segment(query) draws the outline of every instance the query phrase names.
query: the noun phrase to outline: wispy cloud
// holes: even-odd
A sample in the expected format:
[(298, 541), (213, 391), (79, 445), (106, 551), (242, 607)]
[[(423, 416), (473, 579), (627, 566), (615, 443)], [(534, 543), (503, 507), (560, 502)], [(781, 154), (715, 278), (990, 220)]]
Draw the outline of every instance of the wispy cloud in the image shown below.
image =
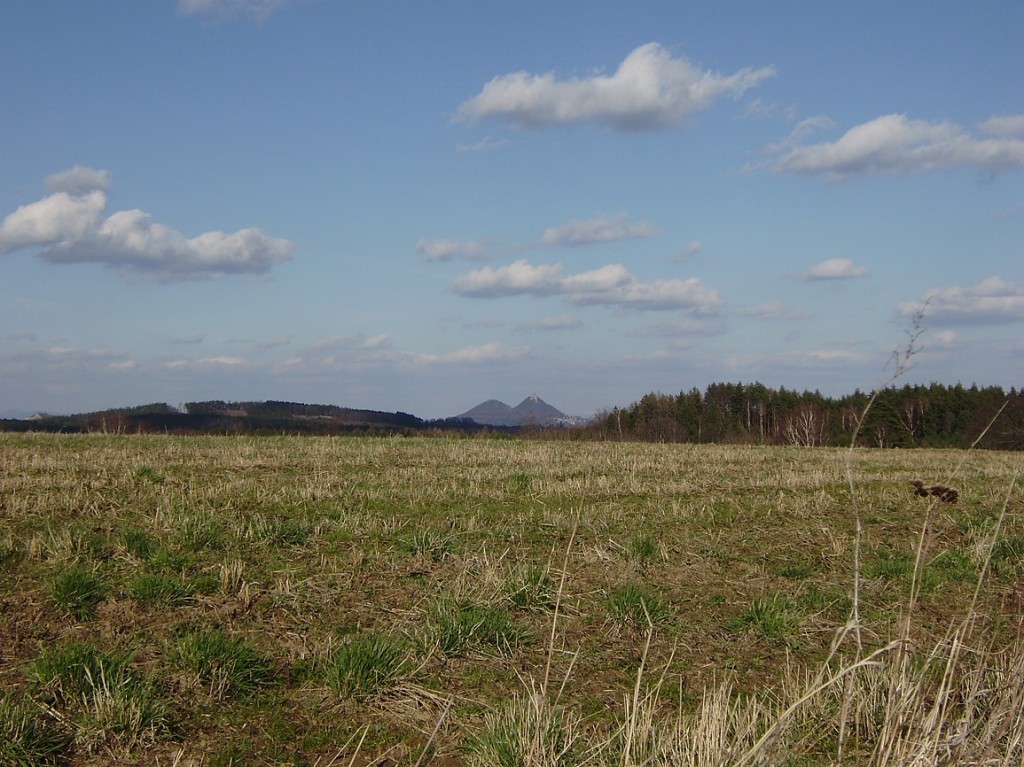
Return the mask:
[(423, 259), (429, 262), (436, 262), (456, 260), (483, 261), (490, 257), (487, 247), (484, 243), (476, 241), (461, 241), (449, 239), (434, 239), (422, 238), (417, 242), (416, 253)]
[(917, 299), (900, 304), (899, 313), (905, 317), (923, 316), (931, 325), (1005, 324), (1024, 322), (1024, 286), (1010, 282), (998, 276), (992, 276), (972, 287), (946, 287), (930, 290)]
[(460, 348), (443, 354), (419, 354), (414, 357), (415, 363), (428, 365), (445, 364), (479, 363), (519, 359), (528, 353), (528, 349), (521, 347), (509, 347), (497, 342), (492, 342), (485, 344)]
[[(1024, 139), (1016, 137), (1024, 134), (1024, 116), (1014, 115), (990, 118), (979, 126), (985, 137), (973, 135), (961, 126), (948, 121), (936, 122), (909, 119), (903, 114), (888, 114), (854, 127), (834, 142), (802, 144), (803, 136), (797, 135), (767, 150), (768, 154), (780, 154), (766, 165), (777, 172), (817, 175), (833, 180), (876, 174), (901, 174), (962, 166), (974, 166), (991, 173), (1024, 165)], [(821, 127), (809, 124), (805, 129)]]
[(694, 240), (689, 243), (679, 251), (670, 256), (670, 260), (681, 263), (688, 261), (698, 254), (703, 250), (703, 244), (699, 241)]
[(266, 21), (273, 13), (283, 8), (295, 0), (178, 0), (178, 9), (181, 14), (189, 16), (197, 16), (222, 20), (226, 20), (239, 17), (251, 19), (260, 22)]
[(479, 141), (469, 144), (459, 144), (455, 147), (457, 152), (465, 154), (495, 151), (509, 146), (513, 143), (506, 139), (493, 139), (489, 136)]
[(548, 332), (575, 329), (583, 326), (583, 322), (577, 318), (567, 314), (545, 317), (537, 320), (519, 323), (515, 328), (518, 332), (530, 333), (536, 331)]
[(790, 307), (780, 302), (771, 302), (748, 308), (741, 311), (741, 315), (747, 317), (764, 320), (790, 320), (801, 319), (805, 317), (806, 313), (801, 310)]
[(524, 259), (498, 268), (485, 267), (457, 278), (451, 287), (454, 292), (467, 297), (494, 298), (518, 295), (547, 296), (561, 296), (578, 305), (606, 305), (639, 310), (667, 310), (680, 309), (698, 313), (715, 311), (722, 304), (718, 293), (696, 278), (655, 280), (651, 282), (640, 282), (622, 265), (614, 264), (574, 274), (564, 275), (560, 264), (535, 265)]
[(46, 183), (52, 193), (38, 201), (21, 206), (5, 217), (0, 225), (0, 254), (30, 247), (42, 247), (39, 257), (51, 263), (100, 263), (126, 275), (163, 281), (204, 279), (231, 275), (267, 273), (275, 264), (291, 259), (294, 247), (289, 241), (269, 236), (255, 228), (243, 229), (231, 234), (212, 230), (190, 239), (169, 227), (152, 221), (150, 214), (137, 210), (117, 211), (106, 217), (108, 176), (106, 171), (75, 166), (72, 170), (50, 176)]
[(202, 370), (237, 368), (245, 366), (249, 362), (246, 358), (238, 356), (217, 355), (194, 359), (188, 358), (169, 360), (164, 363), (165, 367), (169, 369)]
[(560, 226), (546, 229), (541, 237), (540, 244), (544, 246), (575, 246), (612, 243), (619, 240), (651, 237), (658, 234), (658, 230), (650, 224), (640, 221), (630, 221), (627, 213), (623, 211), (613, 215), (607, 215), (585, 220), (572, 220)]
[(813, 266), (802, 275), (805, 279), (814, 281), (831, 280), (846, 280), (866, 277), (869, 273), (866, 268), (855, 265), (851, 259), (843, 258), (833, 258), (821, 262)]
[(532, 74), (522, 71), (496, 77), (487, 83), (479, 94), (464, 102), (458, 109), (456, 119), (464, 122), (492, 117), (520, 128), (538, 128), (594, 121), (616, 131), (658, 130), (679, 125), (687, 114), (710, 107), (716, 100), (725, 95), (738, 96), (776, 73), (772, 67), (744, 68), (730, 75), (701, 70), (684, 58), (675, 58), (658, 43), (648, 43), (632, 51), (621, 63), (615, 73), (558, 79), (554, 73)]

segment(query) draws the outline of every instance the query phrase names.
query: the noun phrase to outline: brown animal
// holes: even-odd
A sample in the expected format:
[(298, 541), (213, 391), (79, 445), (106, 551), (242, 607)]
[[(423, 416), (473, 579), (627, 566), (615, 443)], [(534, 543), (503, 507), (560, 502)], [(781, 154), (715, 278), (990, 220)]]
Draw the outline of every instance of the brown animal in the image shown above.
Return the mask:
[(925, 486), (923, 482), (919, 480), (915, 480), (910, 483), (915, 487), (914, 494), (921, 497), (928, 497), (933, 496), (945, 503), (956, 503), (959, 497), (958, 491), (952, 488), (939, 484), (929, 486)]

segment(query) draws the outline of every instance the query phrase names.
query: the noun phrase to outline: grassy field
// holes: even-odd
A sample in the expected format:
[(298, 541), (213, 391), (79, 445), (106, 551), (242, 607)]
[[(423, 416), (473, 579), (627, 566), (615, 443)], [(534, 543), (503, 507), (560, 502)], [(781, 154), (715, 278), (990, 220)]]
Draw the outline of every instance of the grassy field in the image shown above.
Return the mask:
[[(434, 765), (746, 765), (1019, 764), (1024, 758), (1024, 654), (1021, 642), (1024, 560), (1020, 454), (990, 452), (846, 450), (469, 439), (5, 435), (0, 438), (0, 759), (2, 765)], [(956, 504), (915, 496), (911, 480), (949, 485), (960, 492)]]

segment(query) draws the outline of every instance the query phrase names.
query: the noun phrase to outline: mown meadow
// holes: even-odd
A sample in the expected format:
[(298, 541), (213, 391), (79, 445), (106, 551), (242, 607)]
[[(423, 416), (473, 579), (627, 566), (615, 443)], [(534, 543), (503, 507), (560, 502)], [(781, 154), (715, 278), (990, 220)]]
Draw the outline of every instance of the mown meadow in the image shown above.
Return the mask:
[[(991, 451), (846, 449), (465, 438), (356, 438), (2, 434), (0, 446), (0, 765), (494, 765), (813, 765), (1020, 764), (1024, 759), (1024, 654), (1021, 642), (1024, 560), (1021, 454)], [(956, 502), (914, 494), (913, 480), (956, 488)]]

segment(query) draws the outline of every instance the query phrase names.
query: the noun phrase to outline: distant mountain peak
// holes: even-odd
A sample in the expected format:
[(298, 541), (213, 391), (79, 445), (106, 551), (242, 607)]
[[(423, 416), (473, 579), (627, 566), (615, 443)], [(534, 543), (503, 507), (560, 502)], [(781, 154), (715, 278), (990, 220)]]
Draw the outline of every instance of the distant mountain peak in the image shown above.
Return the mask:
[(532, 394), (514, 407), (510, 407), (500, 400), (490, 399), (463, 413), (457, 418), (467, 418), (485, 426), (522, 426), (526, 424), (534, 424), (538, 426), (544, 426), (565, 421), (567, 417), (561, 410), (548, 404), (536, 394)]

